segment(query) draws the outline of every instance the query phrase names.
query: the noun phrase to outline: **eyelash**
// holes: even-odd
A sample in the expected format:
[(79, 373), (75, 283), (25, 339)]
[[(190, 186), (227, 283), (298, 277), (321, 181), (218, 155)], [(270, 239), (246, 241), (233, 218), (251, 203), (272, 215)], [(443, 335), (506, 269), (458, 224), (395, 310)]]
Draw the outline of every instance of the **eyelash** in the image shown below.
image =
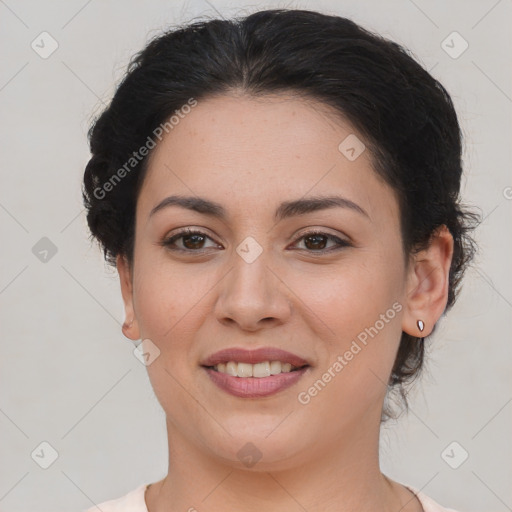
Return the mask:
[[(178, 247), (172, 247), (176, 241), (187, 236), (199, 235), (212, 240), (211, 237), (200, 231), (188, 228), (181, 231), (162, 241), (161, 245), (172, 251), (187, 253), (204, 253), (206, 249), (197, 249), (199, 250), (176, 248)], [(325, 237), (329, 240), (336, 242), (337, 246), (333, 248), (316, 250), (298, 249), (299, 250), (304, 250), (312, 254), (324, 254), (340, 250), (351, 245), (349, 242), (333, 235), (317, 230), (312, 230), (301, 235), (295, 242), (296, 243), (310, 236), (320, 235)]]

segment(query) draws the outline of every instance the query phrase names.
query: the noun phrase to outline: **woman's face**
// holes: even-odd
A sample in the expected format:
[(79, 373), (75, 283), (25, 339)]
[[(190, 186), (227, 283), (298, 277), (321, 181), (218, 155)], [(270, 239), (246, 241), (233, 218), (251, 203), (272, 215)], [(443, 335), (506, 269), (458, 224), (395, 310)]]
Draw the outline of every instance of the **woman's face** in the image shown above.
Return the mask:
[[(379, 179), (371, 165), (369, 152), (361, 146), (351, 126), (326, 115), (317, 103), (283, 95), (256, 99), (246, 96), (224, 96), (201, 101), (165, 136), (155, 149), (137, 202), (133, 281), (128, 280), (127, 267), (118, 260), (127, 315), (135, 322), (124, 332), (133, 339), (151, 340), (147, 350), (157, 356), (147, 367), (153, 388), (168, 418), (169, 434), (207, 454), (239, 466), (260, 458), (258, 467), (283, 468), (333, 450), (333, 446), (355, 447), (355, 440), (378, 435), (382, 403), (402, 332), (407, 294), (407, 276), (401, 242), (398, 204), (392, 189)], [(264, 347), (284, 350), (307, 361), (308, 366), (293, 376), (235, 377), (202, 366), (217, 351), (234, 348), (250, 351)], [(271, 354), (256, 357), (257, 366), (229, 365), (235, 372), (269, 372), (265, 360), (287, 359)], [(200, 199), (218, 205), (224, 217), (191, 205)], [(170, 196), (190, 197), (189, 208), (175, 203), (153, 210)], [(339, 197), (328, 206), (304, 200)], [(185, 229), (201, 233), (177, 237)], [(216, 384), (221, 379), (229, 389)]]

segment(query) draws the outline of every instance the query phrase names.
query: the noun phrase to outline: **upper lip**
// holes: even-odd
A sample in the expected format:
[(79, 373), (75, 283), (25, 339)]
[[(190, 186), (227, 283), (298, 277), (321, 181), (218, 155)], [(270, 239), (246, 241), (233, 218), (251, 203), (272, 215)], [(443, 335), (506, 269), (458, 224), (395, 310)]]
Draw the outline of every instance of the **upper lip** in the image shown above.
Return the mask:
[(226, 363), (230, 361), (255, 364), (267, 361), (279, 361), (285, 363), (289, 363), (294, 366), (299, 367), (309, 365), (308, 361), (295, 354), (273, 347), (264, 347), (251, 350), (233, 347), (218, 351), (206, 358), (201, 364), (203, 366), (214, 366), (220, 363)]

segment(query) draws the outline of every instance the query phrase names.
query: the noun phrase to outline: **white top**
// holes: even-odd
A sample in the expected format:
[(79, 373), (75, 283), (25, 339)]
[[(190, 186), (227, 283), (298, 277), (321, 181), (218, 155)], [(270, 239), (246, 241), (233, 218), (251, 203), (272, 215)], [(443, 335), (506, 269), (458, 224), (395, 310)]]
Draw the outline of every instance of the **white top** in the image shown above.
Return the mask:
[[(144, 497), (146, 488), (150, 484), (143, 484), (122, 497), (104, 502), (88, 509), (83, 512), (97, 512), (101, 509), (101, 512), (148, 512)], [(412, 491), (418, 498), (425, 512), (458, 512), (453, 509), (443, 507), (429, 497), (413, 487), (405, 485), (405, 487)]]

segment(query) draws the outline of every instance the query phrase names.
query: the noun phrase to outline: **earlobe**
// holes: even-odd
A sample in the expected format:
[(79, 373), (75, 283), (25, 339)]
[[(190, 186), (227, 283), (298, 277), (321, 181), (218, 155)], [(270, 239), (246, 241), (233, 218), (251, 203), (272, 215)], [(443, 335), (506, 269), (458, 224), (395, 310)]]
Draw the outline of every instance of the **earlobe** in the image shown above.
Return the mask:
[(412, 336), (422, 338), (428, 336), (445, 310), (448, 298), (450, 268), (453, 254), (453, 238), (447, 227), (443, 225), (432, 235), (430, 243), (427, 249), (421, 251), (414, 255), (407, 281), (407, 295), (405, 301), (406, 306), (403, 318), (402, 330)]
[(128, 338), (132, 340), (136, 340), (140, 338), (139, 328), (134, 309), (133, 302), (133, 294), (132, 275), (130, 266), (125, 256), (123, 255), (118, 255), (116, 259), (116, 264), (120, 280), (121, 291), (125, 310), (125, 321), (122, 326), (122, 333)]

